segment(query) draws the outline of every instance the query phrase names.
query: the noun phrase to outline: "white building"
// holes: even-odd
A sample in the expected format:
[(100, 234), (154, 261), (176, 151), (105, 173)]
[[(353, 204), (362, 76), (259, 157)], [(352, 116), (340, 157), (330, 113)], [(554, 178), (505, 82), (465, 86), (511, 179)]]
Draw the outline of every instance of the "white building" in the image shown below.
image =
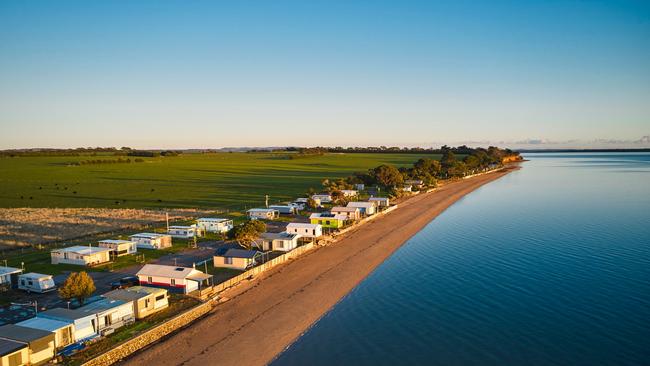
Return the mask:
[(51, 251), (51, 264), (68, 264), (88, 266), (101, 264), (109, 262), (111, 249), (105, 248), (86, 246), (74, 246), (70, 247), (57, 249)]
[(134, 306), (132, 301), (125, 301), (104, 298), (83, 306), (75, 310), (82, 313), (94, 316), (96, 321), (94, 323), (96, 331), (99, 335), (105, 335), (113, 333), (116, 329), (134, 322), (135, 321)]
[(55, 337), (55, 348), (58, 349), (62, 348), (74, 342), (74, 325), (71, 323), (53, 319), (34, 317), (18, 323), (16, 325), (29, 328), (42, 330), (54, 333)]
[(332, 207), (329, 211), (333, 214), (346, 216), (348, 220), (350, 220), (355, 221), (360, 219), (361, 217), (361, 210), (357, 207), (342, 207), (338, 206), (340, 207)]
[(213, 264), (215, 268), (228, 268), (241, 270), (245, 270), (256, 265), (257, 263), (257, 259), (261, 256), (260, 252), (253, 250), (246, 250), (233, 248), (221, 253), (217, 253), (213, 258)]
[(140, 234), (131, 235), (129, 239), (137, 243), (136, 244), (137, 248), (152, 249), (160, 249), (167, 248), (172, 246), (172, 239), (170, 235), (154, 233), (138, 233)]
[(98, 241), (98, 246), (102, 248), (107, 248), (112, 250), (111, 255), (119, 257), (120, 256), (137, 253), (137, 247), (136, 242), (132, 241), (122, 240), (115, 240), (110, 239), (106, 240)]
[(30, 292), (42, 293), (55, 290), (56, 286), (52, 275), (47, 274), (31, 273), (26, 273), (18, 276), (18, 289)]
[(354, 197), (358, 195), (358, 191), (356, 190), (341, 190), (341, 191), (344, 195), (344, 197)]
[(376, 213), (376, 207), (374, 202), (349, 202), (347, 206), (348, 207), (354, 207), (359, 208), (362, 214), (367, 216), (372, 215)]
[(254, 208), (249, 210), (248, 209), (247, 213), (250, 219), (254, 220), (258, 219), (271, 220), (279, 217), (279, 211), (274, 209), (268, 208)]
[(255, 245), (259, 248), (264, 251), (282, 251), (286, 252), (295, 249), (298, 245), (298, 240), (302, 235), (283, 232), (281, 233), (263, 233), (259, 239), (255, 241)]
[(15, 286), (17, 282), (18, 275), (24, 271), (20, 268), (6, 267), (0, 267), (0, 286), (9, 287)]
[(316, 201), (322, 203), (330, 203), (332, 202), (332, 198), (330, 194), (313, 194), (311, 198)]
[(281, 214), (296, 214), (297, 212), (297, 207), (294, 205), (271, 205), (270, 204), (269, 209), (273, 209), (278, 211)]
[(358, 183), (354, 185), (356, 190), (360, 190), (360, 191), (365, 189), (365, 184), (361, 183)]
[(200, 218), (196, 221), (199, 228), (206, 232), (221, 233), (226, 233), (234, 227), (233, 220), (221, 218)]
[(292, 234), (298, 234), (303, 237), (312, 238), (318, 238), (322, 236), (322, 227), (320, 224), (302, 223), (289, 223), (286, 227), (286, 232)]
[(388, 207), (390, 203), (389, 198), (385, 197), (371, 197), (367, 199), (369, 200), (367, 201), (376, 203), (378, 207)]
[(183, 238), (187, 239), (195, 237), (199, 237), (202, 236), (202, 231), (196, 224), (188, 226), (170, 226), (167, 232), (171, 237), (176, 238)]
[(141, 285), (165, 288), (173, 292), (180, 292), (185, 294), (208, 287), (213, 285), (212, 276), (192, 268), (150, 264), (146, 264), (141, 270), (136, 273)]
[(74, 342), (77, 342), (95, 337), (98, 335), (97, 330), (97, 320), (95, 315), (86, 313), (77, 309), (55, 308), (36, 313), (36, 318), (42, 318), (58, 320), (64, 322), (66, 322), (73, 325), (73, 336)]

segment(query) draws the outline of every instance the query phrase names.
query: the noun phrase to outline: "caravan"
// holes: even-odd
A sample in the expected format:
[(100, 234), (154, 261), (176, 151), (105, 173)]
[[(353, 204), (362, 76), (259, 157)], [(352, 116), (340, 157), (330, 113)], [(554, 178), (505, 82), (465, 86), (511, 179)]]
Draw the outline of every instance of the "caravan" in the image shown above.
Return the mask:
[(18, 276), (18, 289), (23, 290), (29, 292), (33, 292), (42, 293), (55, 290), (57, 288), (51, 275), (35, 273), (26, 273)]

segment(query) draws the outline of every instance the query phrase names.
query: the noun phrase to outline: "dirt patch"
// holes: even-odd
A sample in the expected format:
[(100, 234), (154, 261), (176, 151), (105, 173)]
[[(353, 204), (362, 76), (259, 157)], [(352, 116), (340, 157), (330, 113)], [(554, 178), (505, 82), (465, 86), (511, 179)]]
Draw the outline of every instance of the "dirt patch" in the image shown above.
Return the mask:
[(155, 210), (127, 209), (68, 208), (2, 208), (0, 212), (0, 249), (8, 249), (18, 247), (33, 246), (80, 238), (97, 234), (126, 230), (137, 230), (165, 221), (165, 211), (169, 214), (170, 220), (180, 220), (193, 218), (207, 213), (207, 211), (192, 209), (176, 209), (167, 211)]

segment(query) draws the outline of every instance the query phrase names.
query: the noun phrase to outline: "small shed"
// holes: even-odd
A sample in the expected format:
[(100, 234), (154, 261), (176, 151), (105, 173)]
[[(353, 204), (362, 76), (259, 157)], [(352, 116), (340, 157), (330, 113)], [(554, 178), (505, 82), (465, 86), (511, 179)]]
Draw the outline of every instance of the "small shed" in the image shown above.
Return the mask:
[(51, 260), (52, 264), (68, 264), (88, 266), (96, 265), (110, 262), (110, 255), (111, 249), (105, 248), (86, 246), (73, 246), (68, 248), (55, 249), (51, 251)]
[(168, 307), (168, 291), (165, 289), (152, 287), (138, 286), (134, 286), (123, 289), (117, 289), (104, 294), (103, 297), (110, 299), (132, 302), (134, 314), (136, 319), (141, 319), (164, 309)]
[(318, 238), (323, 235), (322, 231), (322, 227), (320, 224), (302, 223), (289, 223), (286, 227), (285, 232), (293, 234), (299, 234), (304, 237), (311, 238)]
[(206, 232), (221, 233), (226, 233), (234, 227), (233, 220), (229, 219), (221, 218), (200, 218), (196, 221), (199, 228)]
[(24, 327), (52, 332), (55, 336), (55, 348), (57, 349), (62, 348), (74, 342), (74, 327), (71, 323), (53, 319), (34, 317), (18, 323), (16, 325)]
[(0, 326), (0, 339), (15, 341), (27, 344), (29, 351), (28, 350), (29, 359), (28, 363), (31, 365), (41, 365), (53, 359), (55, 355), (55, 335), (51, 332), (38, 329), (29, 328), (11, 324)]
[(267, 208), (255, 208), (248, 210), (247, 213), (250, 219), (254, 220), (259, 219), (270, 220), (275, 219), (279, 217), (279, 211), (275, 209)]
[(254, 266), (257, 264), (257, 260), (261, 255), (260, 251), (231, 248), (223, 252), (218, 252), (213, 258), (213, 263), (215, 268), (228, 268), (244, 270)]
[(106, 248), (111, 249), (111, 255), (115, 257), (131, 254), (137, 253), (137, 246), (135, 241), (129, 240), (115, 240), (109, 239), (107, 240), (103, 240), (98, 242), (98, 246), (102, 248)]
[(162, 249), (167, 248), (172, 246), (172, 238), (170, 235), (155, 233), (139, 233), (130, 236), (130, 240), (136, 242), (137, 248), (152, 249)]

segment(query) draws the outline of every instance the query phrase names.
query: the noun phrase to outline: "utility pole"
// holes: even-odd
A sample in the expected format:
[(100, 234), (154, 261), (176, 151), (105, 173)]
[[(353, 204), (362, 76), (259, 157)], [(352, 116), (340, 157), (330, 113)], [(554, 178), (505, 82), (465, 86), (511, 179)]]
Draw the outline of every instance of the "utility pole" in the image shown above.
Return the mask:
[(164, 213), (166, 214), (166, 224), (167, 232), (169, 232), (169, 217), (168, 212)]
[(268, 206), (269, 200), (269, 195), (267, 195), (269, 194), (265, 195), (265, 205), (267, 209), (269, 205)]

